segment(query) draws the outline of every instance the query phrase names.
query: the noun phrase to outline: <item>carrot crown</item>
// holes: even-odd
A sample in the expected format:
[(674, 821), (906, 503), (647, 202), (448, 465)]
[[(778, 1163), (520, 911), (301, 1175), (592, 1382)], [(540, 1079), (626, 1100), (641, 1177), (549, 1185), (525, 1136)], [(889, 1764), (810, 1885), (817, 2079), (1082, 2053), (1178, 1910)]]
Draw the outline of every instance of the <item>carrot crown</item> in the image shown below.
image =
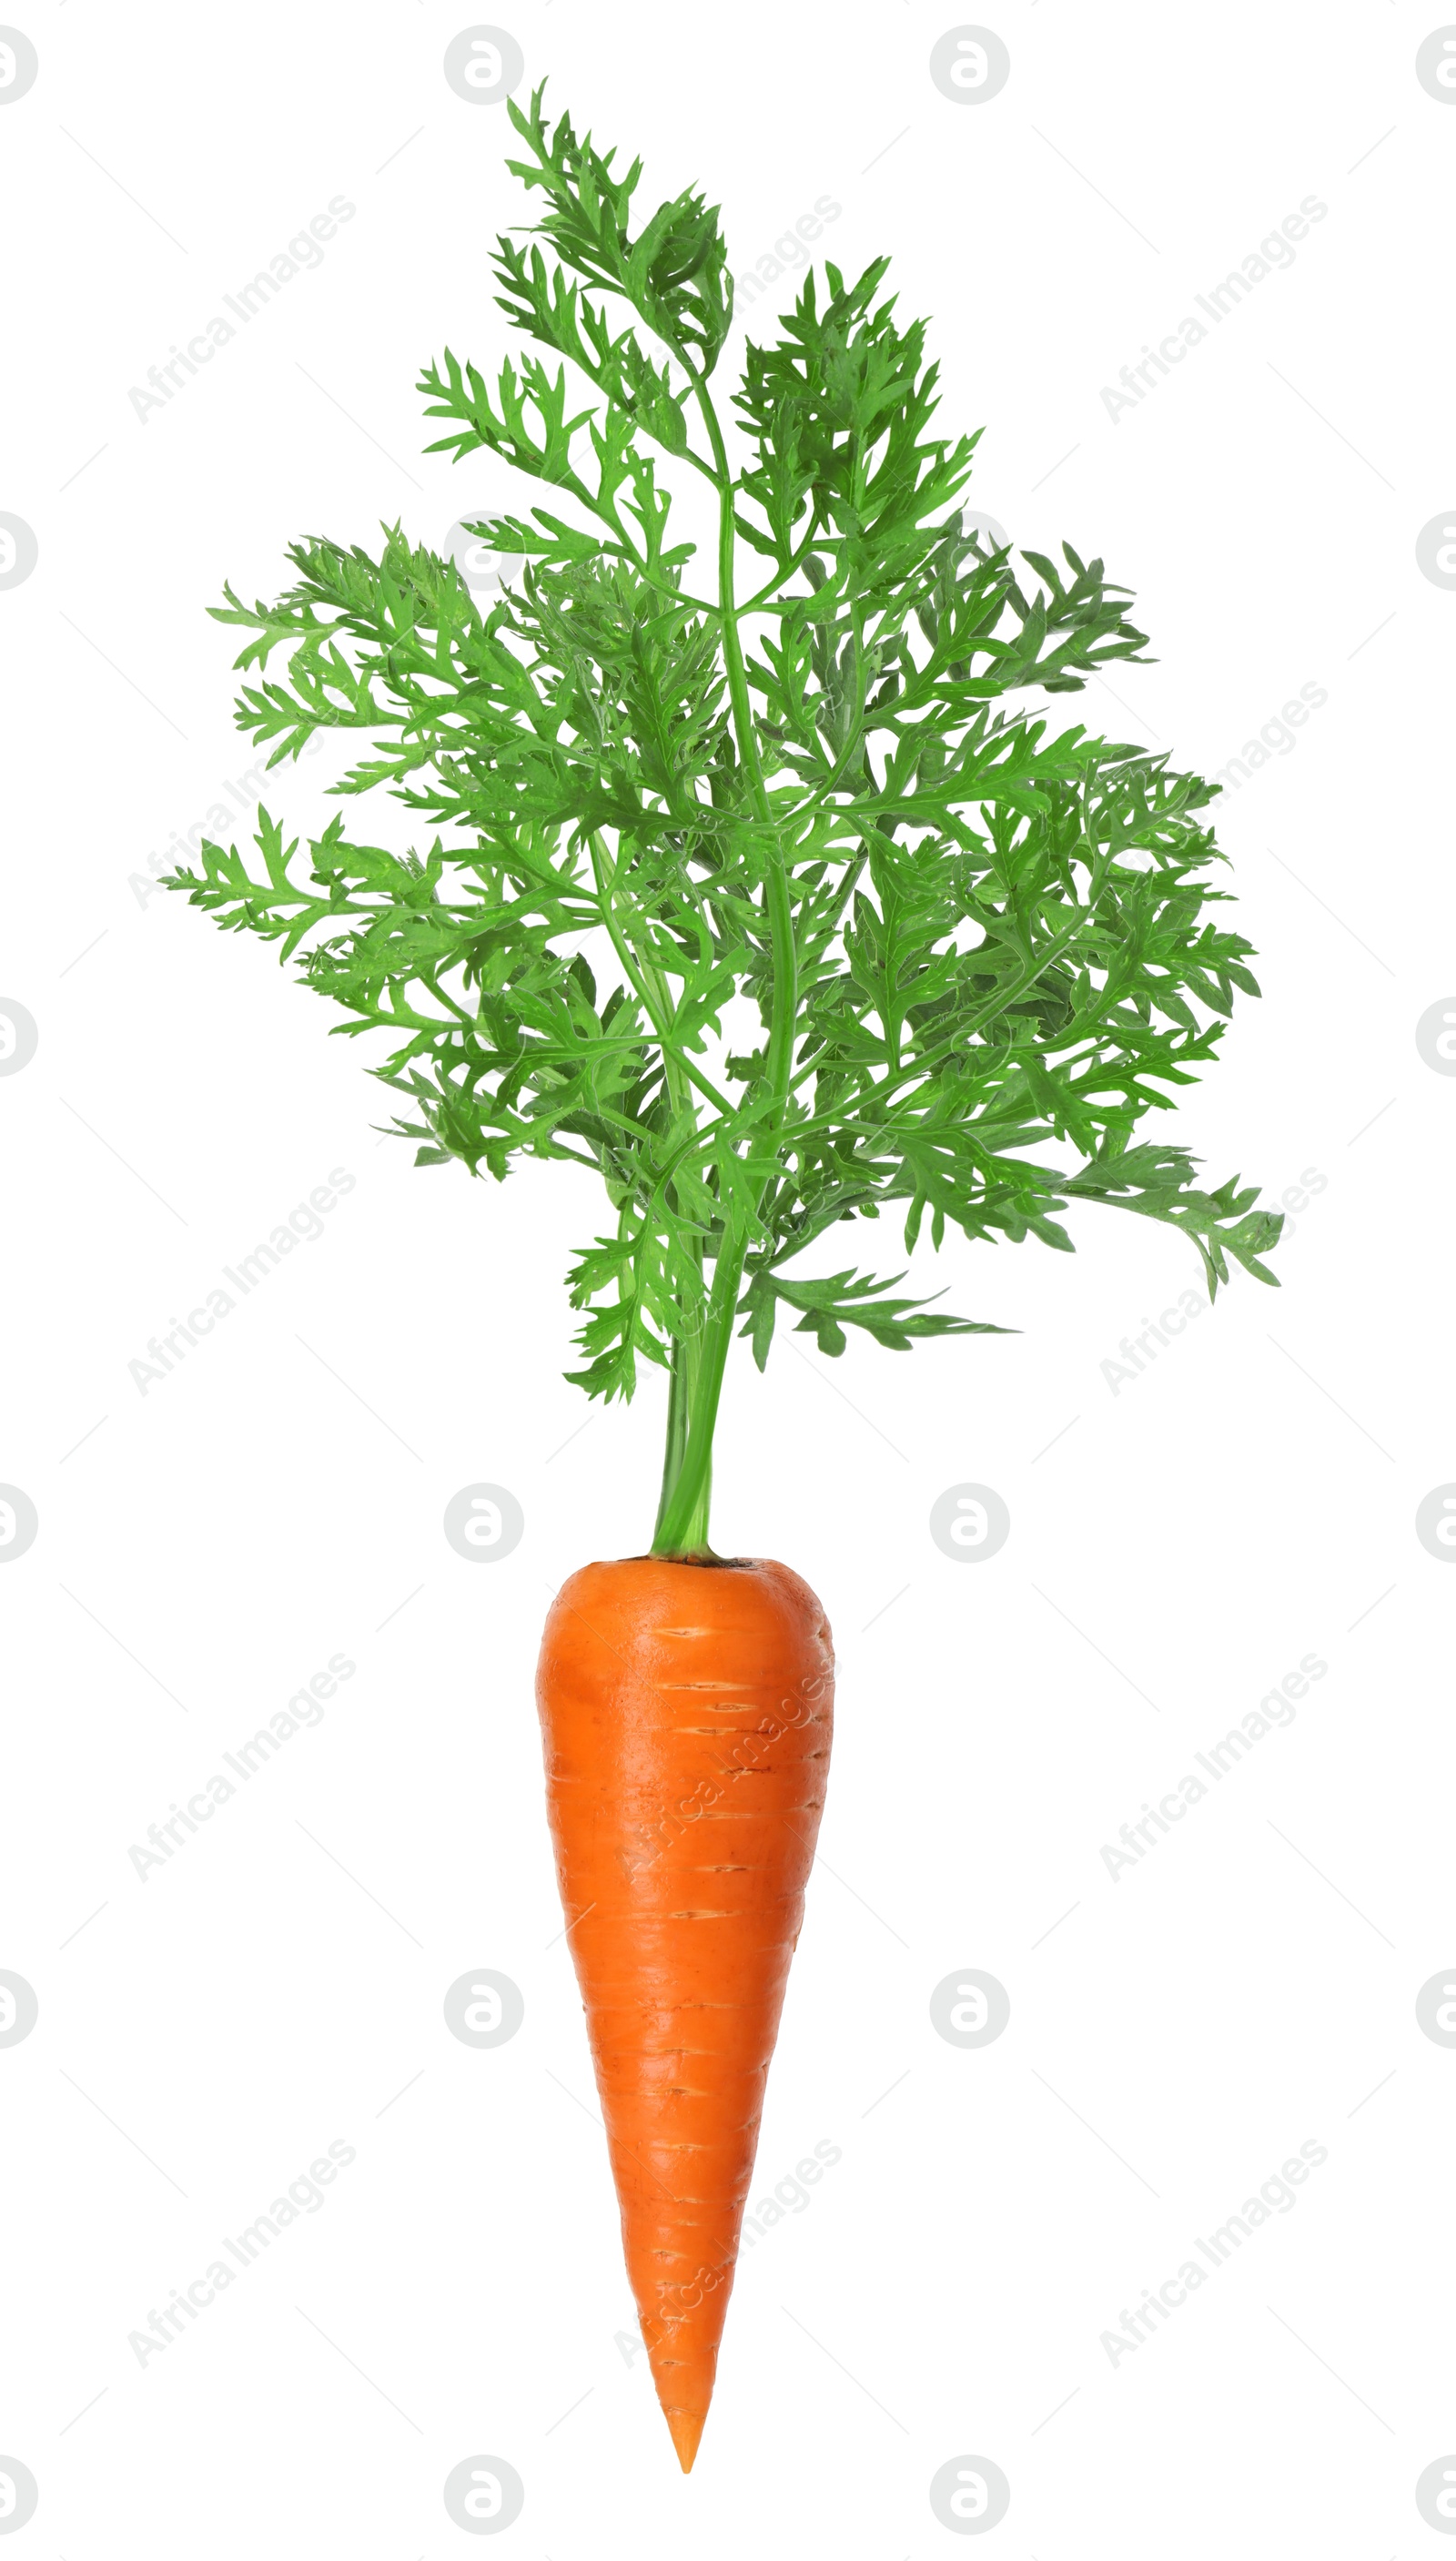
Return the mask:
[[(1234, 1260), (1260, 1280), (1282, 1222), (1234, 1179), (1206, 1191), (1183, 1148), (1135, 1141), (1136, 1122), (1213, 1056), (1236, 988), (1257, 995), (1246, 940), (1216, 921), (1210, 782), (1016, 700), (1079, 690), (1089, 675), (1146, 647), (1099, 561), (1022, 551), (967, 529), (959, 504), (977, 438), (939, 439), (923, 322), (897, 327), (881, 257), (852, 284), (826, 261), (767, 348), (746, 344), (728, 422), (713, 388), (734, 301), (718, 212), (689, 187), (631, 232), (640, 161), (622, 174), (537, 92), (509, 115), (532, 156), (509, 165), (540, 200), (534, 244), (497, 243), (498, 308), (558, 360), (506, 359), (495, 384), (447, 351), (419, 385), (457, 460), (484, 448), (566, 503), (463, 520), (496, 565), (483, 598), (462, 566), (386, 527), (381, 555), (311, 539), (289, 549), (299, 579), (275, 603), (213, 608), (246, 632), (238, 723), (279, 763), (326, 730), (367, 731), (373, 751), (333, 787), (350, 798), (381, 784), (438, 831), (422, 854), (354, 843), (339, 813), (293, 873), (298, 846), (259, 808), (256, 859), (211, 842), (169, 882), (228, 925), (276, 940), (307, 982), (391, 1044), (375, 1074), (406, 1098), (417, 1162), (506, 1175), (513, 1154), (567, 1161), (601, 1173), (613, 1216), (569, 1274), (588, 1395), (631, 1397), (641, 1357), (670, 1369), (668, 1440), (656, 1553), (706, 1556), (713, 1434), (730, 1335), (739, 1323), (762, 1368), (781, 1308), (833, 1356), (853, 1324), (895, 1350), (930, 1334), (1001, 1331), (893, 1294), (895, 1278), (796, 1269), (829, 1228), (902, 1204), (907, 1251), (923, 1229), (1069, 1247), (1064, 1208), (1091, 1200), (1178, 1225), (1201, 1256), (1211, 1296)], [(668, 537), (673, 473), (704, 484), (718, 527), (711, 557)]]

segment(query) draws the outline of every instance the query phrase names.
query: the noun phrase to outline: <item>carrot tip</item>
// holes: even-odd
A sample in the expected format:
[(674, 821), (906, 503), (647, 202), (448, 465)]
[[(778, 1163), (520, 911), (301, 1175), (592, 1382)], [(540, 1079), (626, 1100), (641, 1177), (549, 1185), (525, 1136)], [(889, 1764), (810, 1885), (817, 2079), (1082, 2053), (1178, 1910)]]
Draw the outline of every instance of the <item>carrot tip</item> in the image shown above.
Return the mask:
[(708, 2413), (677, 2410), (665, 2415), (682, 2470), (685, 2474), (690, 2473), (693, 2468)]

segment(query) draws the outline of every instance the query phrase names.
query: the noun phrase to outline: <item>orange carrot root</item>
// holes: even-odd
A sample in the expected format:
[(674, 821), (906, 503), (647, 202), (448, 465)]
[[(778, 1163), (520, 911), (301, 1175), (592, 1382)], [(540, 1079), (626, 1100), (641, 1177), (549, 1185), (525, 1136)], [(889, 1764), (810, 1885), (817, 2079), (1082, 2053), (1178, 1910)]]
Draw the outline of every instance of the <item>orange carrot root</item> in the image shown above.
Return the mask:
[(703, 1565), (646, 1557), (588, 1566), (566, 1582), (549, 1615), (537, 1680), (561, 1897), (582, 1996), (621, 2214), (625, 2256), (659, 2401), (684, 2472), (692, 2470), (709, 2408), (757, 2139), (764, 2090), (822, 1809), (832, 1729), (833, 1655), (829, 1629), (816, 1597), (792, 1571), (767, 1559)]

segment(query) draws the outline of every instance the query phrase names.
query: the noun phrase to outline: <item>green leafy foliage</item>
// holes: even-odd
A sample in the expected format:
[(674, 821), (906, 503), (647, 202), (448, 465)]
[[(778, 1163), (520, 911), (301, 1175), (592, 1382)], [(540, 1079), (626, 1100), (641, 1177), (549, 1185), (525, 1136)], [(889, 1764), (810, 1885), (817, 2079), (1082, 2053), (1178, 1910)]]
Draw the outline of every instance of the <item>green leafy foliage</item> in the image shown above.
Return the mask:
[[(1085, 1201), (1164, 1220), (1192, 1239), (1212, 1293), (1236, 1262), (1261, 1280), (1281, 1224), (1233, 1181), (1206, 1191), (1187, 1152), (1134, 1134), (1213, 1058), (1236, 991), (1256, 995), (1247, 942), (1224, 923), (1206, 781), (1076, 725), (1057, 732), (1028, 694), (1065, 694), (1146, 645), (1099, 560), (988, 548), (961, 525), (975, 438), (940, 439), (923, 323), (898, 324), (879, 259), (856, 281), (811, 273), (776, 345), (744, 350), (734, 468), (710, 383), (731, 326), (731, 284), (717, 213), (689, 188), (631, 232), (640, 162), (623, 174), (536, 96), (510, 115), (531, 156), (513, 164), (540, 211), (533, 245), (497, 244), (498, 306), (537, 346), (487, 378), (446, 350), (420, 387), (456, 460), (484, 449), (540, 483), (549, 503), (469, 522), (513, 570), (484, 607), (454, 566), (388, 527), (378, 556), (316, 538), (291, 548), (295, 581), (275, 602), (215, 608), (245, 634), (239, 723), (280, 763), (329, 730), (364, 734), (340, 795), (384, 787), (419, 818), (429, 850), (401, 856), (347, 835), (342, 812), (302, 850), (260, 811), (255, 857), (212, 843), (171, 882), (228, 927), (259, 935), (387, 1052), (374, 1070), (397, 1095), (419, 1162), (504, 1177), (515, 1156), (567, 1160), (603, 1177), (611, 1216), (570, 1273), (588, 1392), (629, 1396), (640, 1360), (701, 1362), (704, 1340), (740, 1320), (761, 1367), (781, 1307), (831, 1355), (854, 1325), (893, 1350), (930, 1335), (999, 1329), (927, 1309), (854, 1267), (807, 1279), (785, 1270), (834, 1226), (894, 1211), (905, 1234), (1071, 1243), (1062, 1218)], [(701, 595), (688, 582), (696, 546), (671, 542), (662, 458), (709, 483), (720, 515), (716, 572)]]

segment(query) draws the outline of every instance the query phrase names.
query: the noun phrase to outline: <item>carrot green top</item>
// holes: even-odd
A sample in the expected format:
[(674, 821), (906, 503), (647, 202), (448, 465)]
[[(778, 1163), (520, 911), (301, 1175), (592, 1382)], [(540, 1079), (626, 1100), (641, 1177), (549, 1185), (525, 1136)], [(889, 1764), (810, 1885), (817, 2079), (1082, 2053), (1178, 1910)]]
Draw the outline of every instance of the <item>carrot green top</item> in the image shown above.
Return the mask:
[[(541, 197), (540, 248), (497, 243), (498, 308), (566, 364), (506, 360), (495, 387), (447, 351), (420, 384), (457, 459), (483, 447), (563, 496), (569, 510), (464, 519), (510, 568), (483, 610), (456, 565), (388, 528), (380, 558), (318, 538), (290, 548), (299, 581), (273, 604), (214, 608), (247, 632), (238, 722), (279, 762), (328, 729), (371, 732), (373, 749), (334, 788), (350, 798), (382, 783), (436, 831), (426, 851), (400, 855), (351, 839), (341, 811), (292, 875), (296, 844), (260, 809), (256, 861), (211, 842), (171, 881), (228, 926), (277, 939), (308, 982), (392, 1043), (378, 1076), (409, 1099), (418, 1161), (506, 1174), (513, 1153), (566, 1160), (601, 1173), (612, 1216), (569, 1275), (589, 1395), (631, 1396), (640, 1356), (670, 1367), (668, 1445), (655, 1553), (706, 1556), (712, 1442), (729, 1336), (739, 1317), (761, 1367), (782, 1307), (832, 1355), (855, 1324), (893, 1349), (930, 1334), (998, 1329), (933, 1311), (853, 1267), (803, 1278), (797, 1261), (836, 1224), (903, 1203), (907, 1248), (923, 1227), (1070, 1247), (1059, 1211), (1092, 1200), (1179, 1225), (1201, 1254), (1211, 1295), (1234, 1259), (1260, 1279), (1281, 1224), (1235, 1179), (1207, 1192), (1184, 1149), (1134, 1139), (1137, 1121), (1213, 1056), (1236, 988), (1256, 995), (1245, 939), (1216, 922), (1210, 783), (1015, 700), (1079, 690), (1090, 673), (1145, 646), (1099, 563), (990, 545), (962, 526), (975, 437), (937, 439), (923, 322), (897, 327), (879, 258), (855, 282), (811, 273), (776, 345), (747, 345), (729, 422), (712, 388), (733, 309), (719, 215), (690, 187), (630, 233), (639, 172), (542, 112), (542, 89), (510, 116), (533, 156), (510, 166)], [(671, 539), (661, 456), (713, 492), (717, 559)]]

